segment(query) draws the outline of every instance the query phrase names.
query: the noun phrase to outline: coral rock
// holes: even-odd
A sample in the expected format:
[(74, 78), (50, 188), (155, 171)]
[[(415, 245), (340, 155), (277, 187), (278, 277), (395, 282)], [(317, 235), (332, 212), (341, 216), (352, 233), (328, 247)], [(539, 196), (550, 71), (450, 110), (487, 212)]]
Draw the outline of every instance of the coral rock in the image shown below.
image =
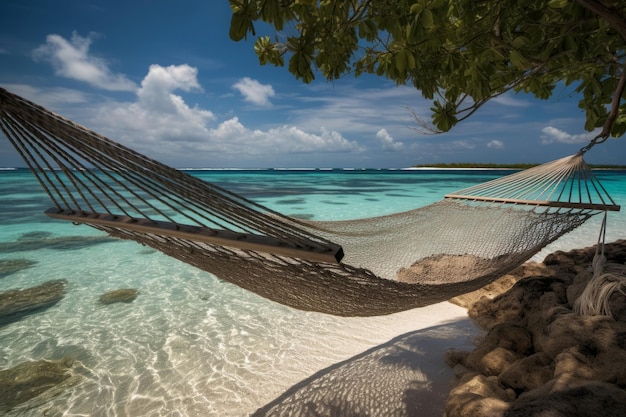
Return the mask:
[(477, 375), (452, 389), (446, 402), (445, 411), (447, 417), (468, 417), (491, 416), (495, 417), (502, 416), (509, 406), (509, 402), (513, 399), (515, 394), (500, 387), (496, 377), (486, 377), (482, 375)]
[(100, 296), (99, 299), (100, 303), (107, 305), (120, 302), (129, 303), (135, 300), (138, 294), (138, 290), (134, 289), (119, 289), (110, 291)]
[(5, 412), (42, 394), (50, 390), (69, 379), (72, 375), (70, 368), (73, 366), (73, 360), (68, 358), (57, 361), (51, 361), (41, 360), (22, 363), (12, 368), (0, 371), (0, 411)]
[(536, 395), (531, 394), (521, 397), (516, 401), (512, 403), (510, 408), (504, 413), (504, 417), (567, 417), (571, 416), (582, 417), (623, 417), (626, 413), (626, 391), (611, 384), (599, 382), (592, 382), (563, 390), (558, 390), (548, 393), (541, 392)]
[(499, 381), (503, 386), (511, 388), (518, 392), (526, 392), (540, 387), (546, 384), (553, 378), (554, 372), (554, 361), (544, 353), (540, 352), (521, 359), (509, 366), (499, 377)]
[(11, 290), (0, 293), (0, 324), (20, 317), (20, 315), (28, 314), (42, 309), (50, 307), (55, 304), (63, 298), (65, 294), (66, 280), (51, 280), (40, 285), (25, 289), (15, 290)]

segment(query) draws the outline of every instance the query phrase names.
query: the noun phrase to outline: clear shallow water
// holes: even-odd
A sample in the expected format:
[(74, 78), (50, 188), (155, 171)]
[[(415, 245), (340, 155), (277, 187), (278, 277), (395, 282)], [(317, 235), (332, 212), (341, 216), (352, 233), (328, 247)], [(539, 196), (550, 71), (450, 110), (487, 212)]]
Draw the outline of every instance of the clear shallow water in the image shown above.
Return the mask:
[[(0, 277), (0, 291), (31, 286), (53, 279), (67, 279), (67, 296), (50, 309), (0, 327), (0, 363), (4, 369), (29, 359), (57, 359), (70, 355), (79, 361), (75, 371), (82, 376), (80, 383), (38, 410), (15, 411), (14, 415), (38, 415), (47, 408), (51, 415), (131, 416), (246, 416), (293, 385), (317, 371), (405, 333), (432, 325), (438, 317), (464, 317), (464, 310), (444, 304), (383, 317), (347, 319), (297, 311), (268, 301), (223, 282), (210, 275), (132, 242), (102, 240), (99, 231), (49, 219), (41, 213), (50, 206), (47, 196), (28, 172), (1, 170), (0, 175), (0, 260), (21, 259), (37, 261), (33, 267)], [(502, 171), (283, 171), (190, 171), (194, 175), (246, 196), (283, 213), (304, 218), (335, 220), (374, 216), (407, 210), (437, 201), (447, 193), (509, 173)], [(599, 217), (557, 241), (535, 257), (538, 261), (554, 250), (589, 246), (597, 241)], [(597, 174), (618, 205), (626, 202), (626, 172), (603, 171)], [(97, 298), (107, 290), (136, 287), (141, 293), (132, 304), (98, 305)], [(626, 238), (626, 212), (610, 213), (607, 240)]]

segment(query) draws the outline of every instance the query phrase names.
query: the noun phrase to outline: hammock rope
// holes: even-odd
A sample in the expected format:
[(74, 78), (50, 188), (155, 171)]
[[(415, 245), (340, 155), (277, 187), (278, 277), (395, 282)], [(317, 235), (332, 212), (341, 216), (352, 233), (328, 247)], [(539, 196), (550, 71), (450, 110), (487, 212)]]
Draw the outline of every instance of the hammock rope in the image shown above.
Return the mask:
[(573, 304), (572, 309), (579, 314), (584, 315), (597, 315), (614, 316), (611, 307), (611, 303), (613, 295), (617, 295), (626, 296), (626, 265), (607, 261), (605, 254), (605, 250), (607, 222), (607, 213), (605, 212), (602, 221), (595, 254), (590, 269), (591, 278), (583, 291)]
[(18, 96), (0, 88), (0, 128), (24, 160), (50, 198), (54, 206), (45, 212), (51, 217), (89, 225), (115, 237), (137, 241), (266, 298), (299, 309), (344, 316), (366, 316), (387, 314), (436, 303), (479, 288), (526, 261), (545, 246), (597, 214), (619, 209), (582, 158), (584, 152), (447, 195), (439, 202), (406, 212), (372, 218), (343, 221), (307, 221), (291, 218), (229, 191), (162, 164)]

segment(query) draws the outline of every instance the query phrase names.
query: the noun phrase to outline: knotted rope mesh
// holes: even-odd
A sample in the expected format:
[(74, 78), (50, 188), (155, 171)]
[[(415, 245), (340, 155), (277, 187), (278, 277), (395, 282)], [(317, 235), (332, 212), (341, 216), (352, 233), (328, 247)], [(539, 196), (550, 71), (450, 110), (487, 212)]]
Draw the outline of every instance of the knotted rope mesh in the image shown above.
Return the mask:
[(604, 211), (619, 209), (583, 160), (582, 154), (578, 154), (449, 194), (442, 200), (431, 205), (410, 211), (377, 218), (335, 222), (312, 222), (309, 226), (319, 234), (343, 247), (346, 255), (343, 262), (366, 267), (378, 275), (391, 279), (397, 278), (409, 282), (456, 282), (482, 275), (490, 270), (497, 274), (511, 269), (530, 258), (542, 248), (564, 234), (579, 226), (591, 216)]
[(52, 217), (88, 224), (113, 236), (145, 244), (266, 298), (299, 309), (345, 316), (365, 316), (386, 314), (436, 303), (479, 288), (524, 262), (548, 244), (600, 212), (619, 209), (594, 176), (579, 154), (447, 196), (440, 202), (408, 212), (374, 218), (332, 222), (309, 222), (289, 218), (240, 196), (157, 162), (0, 88), (0, 118), (2, 131), (20, 154), (55, 205), (45, 213)]

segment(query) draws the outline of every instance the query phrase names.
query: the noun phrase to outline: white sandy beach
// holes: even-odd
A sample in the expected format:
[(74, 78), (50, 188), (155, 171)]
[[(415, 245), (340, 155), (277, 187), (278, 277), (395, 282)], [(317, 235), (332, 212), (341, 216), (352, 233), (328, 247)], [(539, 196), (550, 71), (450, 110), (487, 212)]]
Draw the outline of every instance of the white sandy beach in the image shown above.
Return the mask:
[[(343, 352), (339, 356), (352, 355), (348, 359), (334, 363), (294, 385), (256, 412), (253, 416), (338, 416), (353, 415), (398, 417), (421, 416), (426, 417), (443, 415), (446, 398), (454, 382), (454, 371), (445, 363), (444, 354), (448, 349), (463, 350), (473, 350), (475, 338), (483, 332), (467, 317), (467, 310), (448, 302), (444, 302), (426, 307), (375, 319), (349, 319), (351, 328), (368, 328), (379, 335), (370, 335), (367, 339), (380, 338), (381, 343), (373, 347), (351, 343), (340, 348)], [(394, 327), (385, 327), (384, 321), (388, 321)], [(372, 320), (377, 321), (378, 328), (374, 329)]]

